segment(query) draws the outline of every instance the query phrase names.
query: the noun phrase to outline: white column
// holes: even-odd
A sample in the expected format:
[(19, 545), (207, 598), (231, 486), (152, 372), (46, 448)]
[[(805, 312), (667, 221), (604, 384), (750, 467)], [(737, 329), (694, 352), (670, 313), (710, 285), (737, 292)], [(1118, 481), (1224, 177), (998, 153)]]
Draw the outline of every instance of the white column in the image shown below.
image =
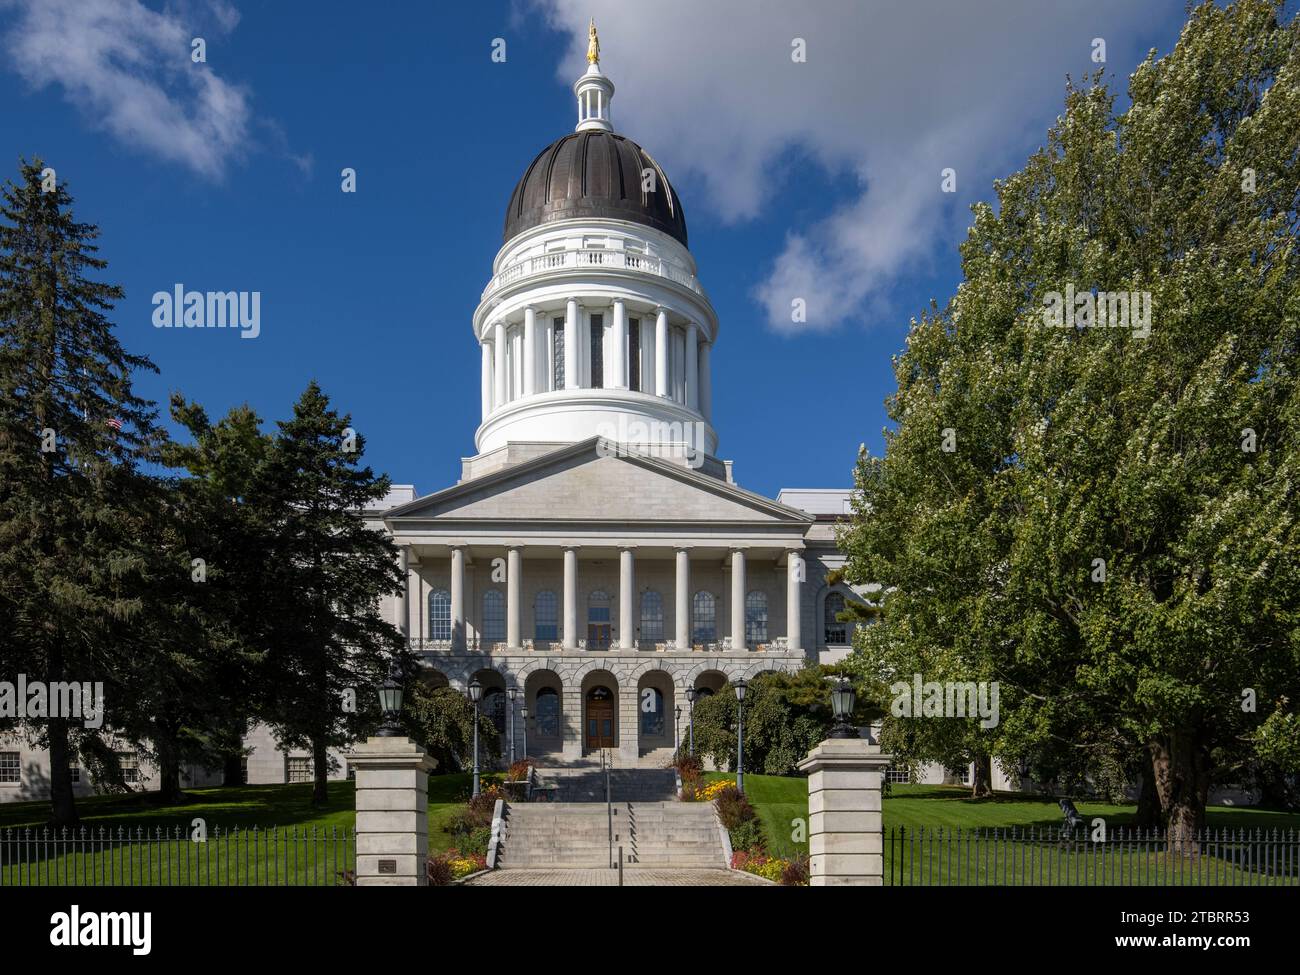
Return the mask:
[(523, 396), (532, 396), (536, 389), (536, 376), (537, 372), (536, 363), (537, 340), (535, 308), (530, 306), (525, 309), (523, 333)]
[(579, 366), (579, 306), (576, 298), (568, 298), (566, 306), (564, 353), (565, 389), (575, 389), (580, 387), (578, 372)]
[(563, 648), (570, 650), (577, 649), (578, 642), (577, 623), (577, 558), (576, 549), (566, 546), (563, 557)]
[(612, 353), (605, 379), (605, 387), (610, 388), (626, 389), (628, 385), (627, 380), (627, 358), (628, 338), (626, 313), (624, 298), (615, 298), (613, 302), (613, 312)]
[(712, 398), (711, 390), (710, 356), (711, 342), (705, 341), (700, 344), (698, 351), (699, 389), (699, 409), (705, 420), (711, 421)]
[(521, 549), (517, 546), (510, 546), (507, 551), (507, 646), (513, 649), (522, 646), (521, 637)]
[(496, 322), (493, 327), (494, 331), (493, 347), (494, 351), (494, 407), (498, 409), (507, 402), (507, 384), (506, 355), (507, 347), (505, 326), (503, 322)]
[(482, 354), (481, 383), (481, 402), (483, 419), (487, 418), (493, 408), (493, 372), (492, 349), (490, 343), (485, 340), (481, 344)]
[(640, 391), (649, 394), (654, 393), (654, 382), (653, 378), (655, 357), (654, 334), (654, 326), (647, 316), (642, 316), (639, 321), (640, 335)]
[(688, 551), (684, 548), (676, 550), (675, 615), (675, 647), (679, 650), (687, 650), (691, 648), (690, 631), (690, 567)]
[(403, 636), (409, 639), (410, 633), (410, 573), (409, 550), (406, 545), (401, 545), (399, 549), (399, 561), (402, 577), (402, 587), (399, 606), (399, 623), (398, 627)]
[(654, 391), (656, 396), (665, 397), (669, 396), (668, 373), (668, 367), (670, 352), (667, 310), (660, 306), (657, 310), (655, 330), (655, 376)]
[(636, 650), (635, 617), (634, 553), (632, 547), (622, 547), (620, 551), (619, 630), (618, 648), (625, 650)]
[(795, 651), (802, 650), (801, 601), (802, 583), (806, 577), (803, 559), (799, 553), (791, 552), (788, 557), (787, 576), (787, 631), (788, 649)]
[(689, 323), (686, 328), (685, 343), (685, 394), (686, 404), (689, 409), (698, 410), (699, 406), (698, 383), (699, 374), (698, 367), (698, 341), (699, 329), (695, 323)]
[(465, 548), (456, 545), (451, 552), (450, 608), (451, 616), (451, 637), (453, 649), (461, 650), (465, 649), (466, 643), (465, 606)]
[(731, 576), (731, 643), (733, 651), (746, 649), (745, 634), (745, 591), (746, 587), (745, 556), (743, 550), (735, 549), (732, 553)]

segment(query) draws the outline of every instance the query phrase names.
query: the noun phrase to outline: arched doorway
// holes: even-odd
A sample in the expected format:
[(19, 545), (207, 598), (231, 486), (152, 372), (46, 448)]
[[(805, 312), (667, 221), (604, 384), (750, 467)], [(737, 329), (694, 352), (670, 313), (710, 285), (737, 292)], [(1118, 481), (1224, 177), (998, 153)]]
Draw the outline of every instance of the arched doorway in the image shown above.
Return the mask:
[(603, 685), (596, 685), (586, 692), (585, 704), (584, 747), (589, 750), (604, 748), (616, 747), (616, 717), (617, 699), (614, 691)]

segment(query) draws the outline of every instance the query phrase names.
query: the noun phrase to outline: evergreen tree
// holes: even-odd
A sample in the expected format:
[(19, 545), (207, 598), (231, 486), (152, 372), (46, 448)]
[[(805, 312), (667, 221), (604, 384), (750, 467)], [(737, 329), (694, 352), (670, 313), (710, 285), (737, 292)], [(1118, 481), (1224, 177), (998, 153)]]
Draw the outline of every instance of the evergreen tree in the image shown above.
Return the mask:
[[(296, 403), (292, 420), (282, 422), (264, 468), (260, 489), (273, 518), (273, 552), (265, 570), (266, 586), (262, 609), (267, 622), (267, 649), (260, 675), (270, 693), (266, 714), (283, 744), (312, 749), (315, 781), (313, 803), (327, 800), (328, 750), (355, 739), (362, 725), (363, 703), (392, 668), (410, 670), (408, 652), (396, 627), (377, 612), (381, 596), (399, 592), (403, 584), (395, 543), (377, 527), (367, 525), (361, 514), (387, 493), (389, 481), (360, 466), (365, 440), (350, 428), (350, 418), (332, 410), (326, 397), (314, 380)], [(344, 708), (349, 699), (357, 702), (353, 712)]]
[[(115, 636), (122, 625), (141, 614), (144, 565), (134, 534), (153, 489), (140, 466), (157, 460), (160, 438), (153, 406), (132, 392), (133, 373), (155, 369), (147, 359), (124, 351), (106, 314), (122, 296), (121, 288), (93, 279), (107, 264), (96, 256), (98, 229), (73, 218), (71, 195), (38, 160), (21, 163), (19, 179), (0, 190), (0, 467), (0, 615), (6, 621), (2, 669), (55, 685), (66, 681), (110, 683), (127, 668)], [(49, 749), (53, 822), (64, 825), (77, 821), (69, 768), (77, 752), (105, 753), (100, 731), (62, 716), (26, 729)], [(125, 703), (108, 699), (109, 709)]]
[(264, 573), (274, 553), (274, 525), (258, 487), (272, 443), (256, 413), (246, 405), (233, 409), (214, 425), (202, 407), (173, 394), (170, 415), (190, 434), (190, 443), (169, 443), (166, 455), (168, 464), (189, 474), (176, 485), (185, 528), (188, 581), (187, 601), (202, 607), (211, 656), (206, 669), (205, 722), (194, 732), (211, 765), (222, 767), (225, 786), (242, 783), (243, 739), (264, 705), (266, 684), (258, 675), (267, 644), (267, 621), (263, 609)]

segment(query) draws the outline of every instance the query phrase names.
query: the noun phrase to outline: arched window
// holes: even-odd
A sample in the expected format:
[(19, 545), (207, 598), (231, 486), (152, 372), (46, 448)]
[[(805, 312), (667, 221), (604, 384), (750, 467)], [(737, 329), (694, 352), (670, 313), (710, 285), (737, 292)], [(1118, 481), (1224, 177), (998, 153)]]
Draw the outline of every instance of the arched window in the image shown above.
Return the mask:
[(650, 642), (662, 641), (664, 637), (664, 613), (662, 596), (659, 592), (652, 590), (647, 590), (641, 594), (640, 617), (640, 639)]
[(537, 691), (535, 702), (535, 720), (534, 733), (538, 738), (555, 739), (560, 738), (560, 701), (558, 692), (552, 687), (543, 687)]
[(640, 731), (643, 736), (654, 737), (663, 737), (665, 732), (664, 696), (658, 688), (641, 688), (639, 695), (639, 707), (641, 715), (640, 726)]
[(825, 598), (824, 609), (824, 643), (829, 646), (848, 644), (848, 625), (836, 617), (845, 610), (845, 599), (842, 593), (832, 592)]
[(768, 616), (767, 593), (760, 591), (751, 591), (746, 595), (745, 610), (745, 637), (747, 645), (755, 645), (768, 642)]
[(535, 620), (535, 639), (553, 641), (558, 639), (558, 606), (556, 594), (548, 589), (537, 593), (535, 600), (534, 614)]
[(430, 592), (428, 599), (429, 637), (434, 640), (450, 640), (452, 635), (451, 628), (451, 606), (449, 593), (445, 590), (440, 589)]
[(506, 729), (507, 699), (504, 689), (494, 687), (485, 690), (483, 696), (481, 705), (483, 712), (492, 722), (498, 733), (504, 734)]
[(610, 645), (611, 629), (610, 598), (603, 590), (596, 590), (590, 593), (588, 603), (588, 624), (587, 645), (588, 649), (608, 649)]
[(716, 642), (716, 601), (712, 592), (700, 591), (694, 595), (693, 602), (692, 627), (692, 644)]
[(504, 600), (502, 593), (498, 590), (488, 590), (483, 596), (483, 640), (488, 641), (501, 641), (505, 639), (506, 633), (505, 623)]

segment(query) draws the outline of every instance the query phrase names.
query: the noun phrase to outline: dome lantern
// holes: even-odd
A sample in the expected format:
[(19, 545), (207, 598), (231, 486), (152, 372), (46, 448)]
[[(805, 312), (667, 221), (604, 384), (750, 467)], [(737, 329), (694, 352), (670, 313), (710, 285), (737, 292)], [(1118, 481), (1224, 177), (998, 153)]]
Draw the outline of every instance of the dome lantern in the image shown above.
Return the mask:
[(614, 84), (602, 74), (599, 64), (599, 42), (593, 18), (589, 26), (588, 67), (586, 73), (575, 82), (573, 87), (578, 103), (578, 122), (574, 131), (581, 132), (594, 130), (608, 132), (613, 131), (610, 115), (610, 104), (615, 88)]

